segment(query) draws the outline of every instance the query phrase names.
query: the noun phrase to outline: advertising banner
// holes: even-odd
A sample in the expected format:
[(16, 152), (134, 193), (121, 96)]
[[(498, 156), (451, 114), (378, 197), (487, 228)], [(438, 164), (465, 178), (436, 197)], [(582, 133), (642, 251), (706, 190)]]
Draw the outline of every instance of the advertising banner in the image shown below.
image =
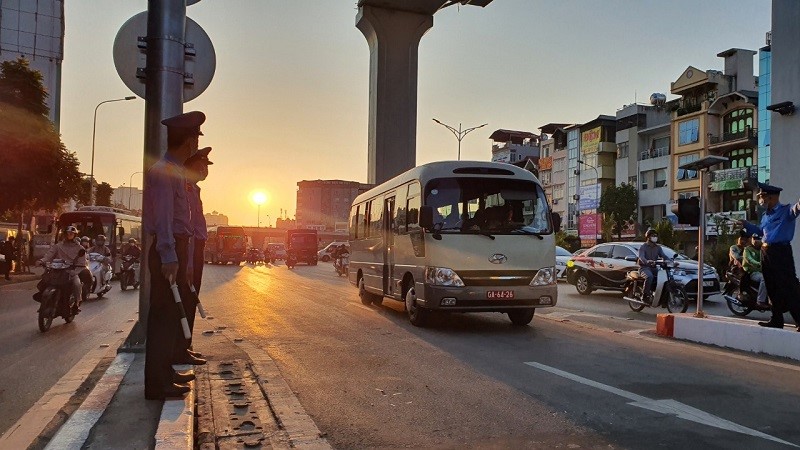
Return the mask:
[(594, 185), (582, 186), (579, 187), (579, 195), (580, 197), (578, 207), (579, 211), (595, 209), (599, 208), (599, 197), (601, 188), (600, 188), (599, 184), (592, 184)]
[(707, 213), (705, 218), (706, 224), (706, 236), (715, 236), (719, 234), (719, 231), (717, 225), (718, 219), (725, 218), (730, 220), (720, 220), (720, 225), (727, 227), (729, 235), (734, 233), (734, 221), (739, 220), (746, 220), (747, 215), (746, 211), (731, 211), (733, 212), (717, 213)]
[(601, 222), (602, 218), (599, 214), (583, 214), (579, 216), (579, 234), (582, 239), (596, 239), (599, 233), (601, 233), (602, 228), (602, 224)]
[(551, 170), (552, 168), (552, 164), (553, 160), (552, 157), (545, 157), (539, 159), (539, 169), (542, 170)]
[(601, 142), (601, 127), (597, 127), (590, 130), (583, 132), (581, 136), (581, 154), (595, 153), (598, 151), (600, 140)]

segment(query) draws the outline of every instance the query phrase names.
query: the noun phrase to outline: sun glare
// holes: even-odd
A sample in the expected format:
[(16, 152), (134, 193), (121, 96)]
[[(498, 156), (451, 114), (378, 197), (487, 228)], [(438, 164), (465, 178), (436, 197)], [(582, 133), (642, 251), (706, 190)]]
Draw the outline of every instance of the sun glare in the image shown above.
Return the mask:
[(258, 205), (262, 205), (268, 202), (268, 197), (266, 193), (261, 191), (257, 191), (251, 194), (251, 198), (254, 203)]

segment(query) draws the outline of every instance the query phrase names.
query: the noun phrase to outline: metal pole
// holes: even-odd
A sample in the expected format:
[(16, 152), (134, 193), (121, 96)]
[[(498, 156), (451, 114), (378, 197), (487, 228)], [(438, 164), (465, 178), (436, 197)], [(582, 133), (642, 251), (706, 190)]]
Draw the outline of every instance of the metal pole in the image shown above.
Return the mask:
[(460, 160), (461, 148), (461, 140), (470, 132), (485, 126), (489, 124), (487, 123), (478, 126), (466, 129), (462, 131), (462, 125), (460, 122), (458, 131), (455, 128), (443, 123), (435, 118), (432, 119), (432, 120), (448, 129), (456, 138), (458, 142), (458, 160)]
[(260, 226), (260, 204), (257, 204), (257, 228), (261, 227)]
[[(184, 40), (186, 16), (186, 2), (171, 0), (148, 0), (147, 47), (146, 61), (145, 128), (143, 171), (146, 173), (150, 166), (160, 159), (166, 149), (166, 128), (160, 122), (165, 118), (183, 113), (184, 63), (185, 53)], [(130, 343), (144, 343), (146, 337), (147, 317), (149, 310), (150, 284), (148, 276), (142, 276), (139, 300), (139, 326), (132, 334)], [(146, 255), (152, 243), (152, 237), (143, 234), (143, 249)], [(141, 274), (148, 273), (147, 258), (142, 258)], [(147, 193), (147, 177), (143, 179), (143, 191)], [(148, 211), (143, 208), (143, 222), (147, 220)]]
[(457, 139), (458, 141), (458, 161), (460, 161), (461, 149), (461, 142), (464, 136), (463, 134), (462, 136), (462, 123), (459, 123), (459, 127)]
[(699, 217), (698, 240), (698, 264), (697, 309), (694, 317), (705, 317), (702, 304), (703, 300), (704, 261), (705, 221), (705, 197), (704, 193), (705, 181), (705, 173), (707, 169), (700, 169), (699, 174), (700, 187), (699, 194), (699, 208), (700, 212)]
[(130, 211), (131, 207), (132, 187), (132, 177), (136, 174), (140, 174), (144, 173), (141, 171), (140, 171), (132, 173), (129, 180), (129, 197), (128, 208)]
[(102, 104), (113, 102), (123, 101), (135, 99), (135, 96), (129, 96), (117, 99), (113, 99), (100, 102), (94, 109), (93, 123), (92, 144), (91, 169), (90, 170), (90, 205), (95, 207), (95, 198), (93, 186), (94, 182), (94, 175), (93, 177), (94, 170), (95, 148), (96, 126), (97, 113), (99, 108)]

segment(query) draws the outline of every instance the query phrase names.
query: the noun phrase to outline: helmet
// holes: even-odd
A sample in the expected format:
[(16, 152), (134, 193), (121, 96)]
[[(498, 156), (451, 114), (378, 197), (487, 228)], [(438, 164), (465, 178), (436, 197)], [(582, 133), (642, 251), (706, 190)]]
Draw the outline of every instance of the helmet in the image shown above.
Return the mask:
[(136, 243), (136, 239), (134, 238), (130, 238), (128, 241), (129, 244), (134, 244)]
[(87, 236), (82, 236), (80, 240), (82, 241), (80, 242), (89, 242), (92, 240)]
[(649, 238), (652, 236), (658, 236), (658, 234), (655, 229), (651, 228), (650, 228), (646, 231), (645, 236), (645, 238)]
[(65, 233), (73, 233), (77, 234), (78, 232), (77, 228), (74, 226), (70, 225), (65, 228)]
[(751, 236), (754, 241), (760, 241), (762, 239), (760, 235), (756, 233)]
[(101, 240), (105, 241), (106, 239), (106, 237), (104, 235), (100, 234), (96, 236), (95, 240)]

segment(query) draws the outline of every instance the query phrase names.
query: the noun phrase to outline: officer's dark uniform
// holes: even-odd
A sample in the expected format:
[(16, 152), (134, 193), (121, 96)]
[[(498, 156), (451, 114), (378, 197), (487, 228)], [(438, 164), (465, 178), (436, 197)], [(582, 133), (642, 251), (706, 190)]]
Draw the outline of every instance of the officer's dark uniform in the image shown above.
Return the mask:
[[(795, 222), (800, 212), (800, 202), (792, 206), (778, 203), (772, 208), (767, 210), (762, 217), (760, 226), (744, 222), (745, 229), (752, 234), (763, 234), (763, 243), (761, 248), (762, 272), (769, 297), (772, 303), (772, 317), (770, 321), (758, 323), (767, 327), (783, 328), (784, 324), (783, 314), (788, 311), (792, 316), (800, 332), (800, 282), (797, 277), (791, 244), (795, 229)], [(760, 190), (759, 196), (779, 195), (782, 188), (759, 183)]]
[(177, 150), (184, 142), (183, 137), (190, 139), (202, 134), (199, 128), (206, 118), (201, 112), (190, 112), (161, 121), (168, 129), (170, 147), (164, 157), (152, 166), (146, 173), (147, 181), (144, 196), (145, 220), (145, 231), (154, 238), (149, 250), (148, 259), (151, 287), (147, 329), (145, 372), (145, 397), (149, 399), (160, 399), (184, 394), (189, 390), (188, 386), (173, 383), (176, 375), (172, 367), (174, 350), (179, 336), (181, 314), (174, 300), (169, 281), (162, 275), (162, 264), (178, 262), (177, 284), (183, 300), (191, 297), (187, 279), (188, 243), (191, 233), (190, 210), (183, 168), (184, 160), (177, 160)]

